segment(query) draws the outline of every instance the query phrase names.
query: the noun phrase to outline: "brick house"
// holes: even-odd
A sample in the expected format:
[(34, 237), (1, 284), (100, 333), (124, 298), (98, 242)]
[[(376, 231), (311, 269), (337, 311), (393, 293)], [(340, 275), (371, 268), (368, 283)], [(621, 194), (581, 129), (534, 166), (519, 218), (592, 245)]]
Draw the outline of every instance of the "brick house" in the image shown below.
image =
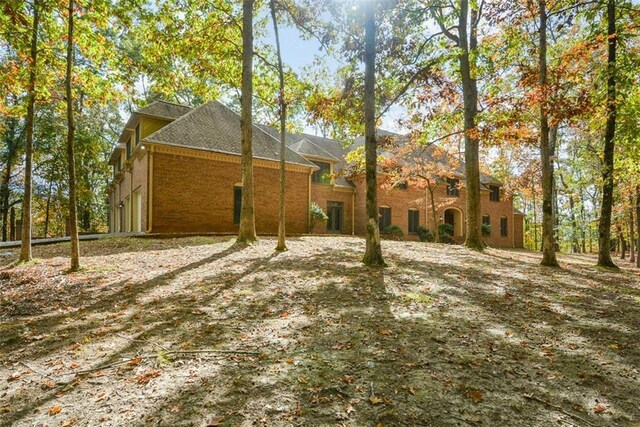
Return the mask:
[[(241, 193), (241, 137), (240, 116), (217, 101), (193, 108), (162, 101), (157, 101), (131, 115), (109, 160), (114, 172), (109, 188), (109, 219), (111, 232), (181, 233), (222, 232), (238, 232)], [(363, 182), (351, 181), (339, 173), (346, 165), (345, 155), (354, 147), (346, 148), (338, 141), (313, 135), (287, 133), (286, 138), (286, 230), (290, 234), (316, 233), (365, 234), (365, 191)], [(277, 233), (279, 174), (279, 137), (276, 129), (254, 124), (253, 137), (256, 228), (259, 234)], [(414, 238), (418, 225), (434, 229), (428, 192), (407, 186), (379, 190), (381, 228), (391, 224), (399, 225), (410, 238)], [(484, 237), (491, 247), (523, 247), (523, 215), (513, 209), (512, 199), (501, 194), (499, 182), (486, 175), (483, 179), (482, 204), (484, 219), (491, 224), (491, 235)], [(435, 188), (438, 210), (438, 221), (453, 224), (454, 240), (464, 240), (465, 186), (452, 188), (444, 182)], [(309, 205), (316, 202), (327, 214), (329, 219), (326, 224), (318, 224), (312, 231)]]

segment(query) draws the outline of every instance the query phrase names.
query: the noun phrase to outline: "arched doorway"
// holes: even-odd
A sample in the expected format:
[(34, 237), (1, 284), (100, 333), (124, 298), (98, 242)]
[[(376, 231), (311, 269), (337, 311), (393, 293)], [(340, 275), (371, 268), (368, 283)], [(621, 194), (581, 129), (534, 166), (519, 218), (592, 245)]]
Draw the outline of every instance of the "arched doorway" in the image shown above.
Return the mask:
[(448, 208), (444, 211), (443, 222), (446, 224), (450, 224), (453, 228), (453, 237), (464, 237), (464, 223), (462, 213), (459, 209), (455, 208)]

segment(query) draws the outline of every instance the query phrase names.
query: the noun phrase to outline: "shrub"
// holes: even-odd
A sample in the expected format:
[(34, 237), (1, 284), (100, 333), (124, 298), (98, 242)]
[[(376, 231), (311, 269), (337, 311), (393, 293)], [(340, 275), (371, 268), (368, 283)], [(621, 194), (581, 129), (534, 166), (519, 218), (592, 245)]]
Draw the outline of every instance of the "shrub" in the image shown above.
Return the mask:
[(447, 223), (443, 224), (439, 224), (439, 232), (440, 242), (445, 243), (452, 243), (453, 241), (452, 237), (453, 235), (453, 226), (450, 224), (445, 224)]
[(425, 227), (419, 226), (417, 231), (417, 235), (418, 235), (420, 241), (425, 242), (432, 242), (435, 240), (435, 236), (433, 232), (429, 229)]
[(317, 221), (326, 221), (328, 220), (328, 216), (326, 214), (318, 204), (314, 202), (312, 202), (310, 206), (311, 218), (311, 230), (313, 231), (314, 228)]
[(404, 233), (401, 227), (397, 225), (392, 224), (383, 229), (381, 234), (385, 237), (392, 240), (402, 240), (404, 237)]

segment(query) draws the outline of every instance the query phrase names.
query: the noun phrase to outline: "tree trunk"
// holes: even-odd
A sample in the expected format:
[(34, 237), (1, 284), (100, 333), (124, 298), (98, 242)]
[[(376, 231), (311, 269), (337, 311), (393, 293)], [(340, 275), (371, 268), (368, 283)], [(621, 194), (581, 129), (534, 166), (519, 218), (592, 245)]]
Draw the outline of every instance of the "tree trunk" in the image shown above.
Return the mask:
[(572, 253), (578, 253), (580, 252), (578, 236), (578, 230), (576, 217), (575, 212), (575, 203), (573, 194), (571, 190), (565, 182), (562, 174), (560, 174), (559, 177), (563, 187), (568, 196), (569, 204), (569, 218), (572, 228), (572, 235), (571, 239), (572, 245)]
[(431, 209), (435, 228), (434, 235), (435, 242), (438, 243), (440, 242), (439, 229), (439, 225), (436, 208), (435, 204), (434, 193), (434, 187), (432, 187), (430, 180), (427, 180), (427, 188), (429, 192)]
[(626, 257), (626, 248), (627, 250), (626, 240), (624, 235), (622, 226), (619, 223), (616, 228), (617, 228), (618, 235), (620, 248), (620, 259), (625, 259)]
[(46, 205), (45, 212), (44, 235), (44, 239), (48, 237), (49, 226), (50, 220), (50, 207), (51, 203), (52, 189), (53, 181), (51, 181), (50, 180), (48, 189)]
[(376, 36), (375, 11), (375, 0), (367, 0), (364, 6), (365, 12), (365, 53), (364, 57), (365, 67), (364, 106), (365, 138), (366, 198), (367, 225), (366, 248), (363, 263), (370, 266), (385, 266), (382, 255), (380, 237), (380, 232), (378, 223), (377, 188), (377, 152), (375, 106), (375, 58)]
[(559, 213), (558, 200), (558, 191), (555, 170), (555, 159), (558, 149), (557, 145), (558, 139), (558, 125), (549, 127), (549, 142), (550, 162), (550, 166), (552, 179), (551, 183), (552, 187), (552, 207), (553, 211), (554, 225), (553, 229), (554, 251), (560, 251), (560, 234), (559, 236), (560, 229), (559, 224), (560, 226), (558, 211)]
[(607, 5), (608, 38), (607, 85), (607, 117), (603, 158), (603, 189), (601, 211), (598, 233), (599, 241), (599, 253), (597, 266), (617, 268), (611, 259), (610, 247), (611, 217), (614, 193), (614, 144), (616, 117), (616, 50), (617, 42), (615, 8), (615, 0), (608, 0)]
[(630, 250), (629, 248), (630, 257), (629, 262), (634, 264), (635, 260), (635, 240), (634, 207), (634, 200), (633, 196), (630, 196), (629, 199), (631, 209), (630, 210), (629, 232), (630, 234)]
[(583, 190), (584, 189), (580, 188), (580, 204), (581, 226), (581, 239), (582, 253), (586, 253), (586, 234), (585, 229), (587, 226), (586, 222), (586, 218), (584, 204), (584, 197)]
[(464, 156), (465, 160), (466, 192), (467, 197), (466, 201), (467, 221), (465, 246), (475, 250), (483, 250), (484, 244), (481, 228), (480, 184), (479, 161), (479, 142), (476, 124), (478, 97), (477, 82), (473, 74), (471, 57), (475, 58), (475, 52), (477, 48), (477, 34), (478, 10), (472, 7), (469, 18), (469, 0), (461, 0), (460, 5), (459, 28), (459, 44), (462, 52), (459, 58), (461, 78), (463, 91), (465, 143)]
[(2, 241), (7, 241), (8, 233), (8, 221), (10, 206), (9, 207), (10, 190), (9, 186), (11, 177), (11, 173), (15, 156), (16, 156), (19, 137), (16, 137), (17, 120), (14, 118), (10, 118), (6, 134), (7, 135), (6, 140), (7, 153), (5, 159), (5, 168), (2, 175), (2, 182), (0, 185), (0, 198), (2, 205)]
[[(636, 228), (638, 236), (640, 236), (640, 185), (636, 187)], [(640, 268), (640, 241), (636, 241), (636, 267)]]
[(32, 258), (31, 242), (32, 222), (31, 208), (32, 196), (32, 177), (33, 143), (35, 96), (36, 75), (37, 67), (37, 52), (39, 17), (39, 0), (33, 0), (33, 22), (30, 54), (28, 96), (26, 127), (25, 160), (24, 181), (24, 193), (22, 207), (22, 220), (21, 245), (20, 262), (29, 262)]
[[(555, 244), (553, 236), (554, 231), (553, 204), (553, 169), (549, 137), (549, 128), (546, 95), (540, 102), (540, 144), (542, 175), (543, 200), (542, 215), (542, 249), (543, 255), (541, 265), (548, 266), (558, 266), (555, 251)], [(546, 0), (538, 0), (540, 21), (539, 38), (539, 84), (540, 90), (546, 92), (547, 88), (547, 23)]]
[(242, 35), (243, 41), (242, 64), (241, 111), (242, 153), (242, 194), (239, 233), (237, 241), (242, 244), (250, 244), (257, 241), (255, 224), (253, 169), (252, 146), (252, 112), (253, 72), (252, 68), (253, 60), (253, 0), (243, 0), (243, 24)]
[(538, 251), (538, 241), (537, 220), (537, 213), (536, 200), (535, 183), (532, 183), (532, 189), (533, 217), (534, 239), (534, 251)]
[(72, 73), (74, 57), (73, 49), (74, 21), (74, 0), (69, 0), (68, 7), (68, 28), (66, 68), (66, 77), (65, 81), (66, 89), (67, 119), (67, 154), (68, 168), (69, 190), (69, 226), (71, 247), (70, 258), (71, 263), (70, 270), (75, 271), (79, 270), (80, 266), (79, 257), (79, 244), (77, 214), (77, 195), (74, 144), (75, 124), (74, 122), (73, 109)]
[(285, 228), (285, 196), (286, 192), (285, 181), (285, 166), (286, 134), (286, 111), (285, 88), (285, 83), (278, 28), (274, 0), (270, 0), (270, 6), (274, 29), (275, 38), (277, 50), (279, 82), (280, 86), (279, 100), (280, 114), (280, 183), (279, 206), (278, 239), (276, 251), (287, 251)]

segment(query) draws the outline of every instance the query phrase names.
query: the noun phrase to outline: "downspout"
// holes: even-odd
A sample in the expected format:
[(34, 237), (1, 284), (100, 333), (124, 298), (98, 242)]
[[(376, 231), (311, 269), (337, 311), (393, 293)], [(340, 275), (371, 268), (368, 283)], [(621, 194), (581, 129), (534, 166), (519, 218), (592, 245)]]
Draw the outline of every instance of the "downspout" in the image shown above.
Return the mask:
[[(356, 189), (354, 186), (354, 189), (352, 193), (352, 236), (355, 235), (355, 207)], [(639, 233), (640, 235), (640, 230)]]
[(133, 207), (133, 198), (132, 194), (133, 186), (133, 160), (132, 160), (130, 166), (129, 164), (130, 183), (129, 202), (130, 213), (129, 211), (130, 217), (129, 219), (130, 221), (128, 233), (133, 231), (133, 220), (134, 216)]
[(147, 234), (152, 232), (153, 205), (153, 158), (154, 146), (150, 145), (148, 152), (148, 162), (147, 193), (148, 198), (147, 203)]
[(311, 183), (313, 171), (312, 168), (309, 172), (308, 183), (308, 231), (309, 235), (312, 231), (311, 228)]

